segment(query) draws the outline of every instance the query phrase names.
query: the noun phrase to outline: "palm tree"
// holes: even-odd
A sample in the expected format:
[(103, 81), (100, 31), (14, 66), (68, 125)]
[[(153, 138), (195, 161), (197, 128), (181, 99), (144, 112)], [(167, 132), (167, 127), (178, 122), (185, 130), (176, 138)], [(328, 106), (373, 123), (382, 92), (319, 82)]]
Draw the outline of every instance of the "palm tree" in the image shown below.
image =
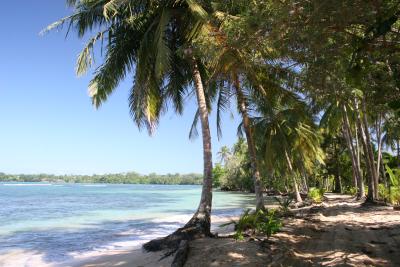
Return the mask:
[(352, 117), (349, 111), (353, 110), (349, 108), (348, 97), (343, 97), (343, 100), (336, 97), (335, 101), (329, 100), (330, 103), (326, 105), (324, 113), (320, 121), (320, 127), (324, 128), (325, 132), (326, 132), (332, 135), (338, 135), (342, 131), (350, 156), (352, 165), (352, 169), (354, 181), (354, 186), (357, 187), (357, 198), (361, 199), (365, 196), (364, 181), (361, 172), (361, 168), (357, 156), (357, 150), (353, 142), (354, 137), (353, 134), (353, 129), (352, 125), (355, 126), (355, 122), (350, 120)]
[[(304, 102), (299, 99), (292, 98), (291, 100), (287, 99), (284, 101), (280, 98), (273, 100), (265, 98), (256, 99), (257, 105), (257, 110), (260, 115), (252, 118), (254, 122), (256, 133), (261, 149), (265, 154), (266, 167), (273, 168), (273, 166), (285, 166), (288, 174), (292, 179), (294, 191), (297, 203), (302, 201), (296, 177), (299, 170), (303, 168), (310, 169), (317, 163), (323, 163), (323, 153), (319, 144), (319, 136)], [(296, 164), (301, 164), (301, 166), (296, 166)]]
[(223, 146), (219, 149), (221, 150), (217, 153), (220, 159), (220, 163), (226, 163), (230, 156), (231, 156), (231, 152), (228, 146)]
[(288, 78), (290, 71), (277, 63), (280, 59), (278, 53), (272, 49), (270, 42), (265, 33), (260, 24), (267, 24), (271, 22), (268, 18), (256, 25), (254, 19), (250, 14), (258, 8), (257, 4), (246, 1), (235, 1), (234, 6), (229, 2), (221, 1), (215, 3), (216, 10), (214, 14), (215, 21), (214, 28), (215, 41), (208, 48), (209, 68), (213, 73), (212, 78), (215, 84), (217, 103), (217, 130), (220, 137), (220, 112), (230, 107), (230, 100), (233, 95), (236, 99), (236, 107), (242, 119), (239, 129), (240, 135), (244, 132), (247, 143), (256, 200), (256, 209), (265, 210), (263, 192), (263, 188), (254, 137), (253, 129), (250, 118), (252, 112), (251, 108), (252, 96), (255, 92), (260, 94), (280, 92), (284, 91), (281, 81)]
[(99, 107), (117, 87), (120, 81), (130, 74), (134, 72), (134, 81), (129, 98), (130, 109), (133, 119), (139, 128), (146, 127), (151, 134), (157, 125), (161, 116), (171, 104), (177, 113), (181, 113), (183, 109), (183, 98), (185, 94), (189, 93), (190, 85), (194, 85), (202, 129), (204, 168), (204, 177), (201, 198), (197, 211), (185, 226), (163, 240), (154, 240), (143, 246), (149, 250), (157, 250), (172, 246), (177, 246), (181, 239), (189, 239), (199, 235), (210, 235), (210, 219), (212, 199), (212, 169), (211, 138), (208, 117), (208, 111), (202, 77), (203, 64), (198, 58), (194, 41), (202, 34), (206, 34), (207, 13), (203, 7), (194, 0), (169, 0), (165, 1), (157, 0), (148, 1), (134, 0), (104, 0), (100, 1), (84, 0), (67, 0), (68, 4), (75, 8), (73, 14), (49, 26), (45, 31), (67, 24), (78, 33), (78, 37), (83, 37), (86, 33), (97, 31), (84, 48), (78, 58), (77, 65), (77, 75), (84, 74), (92, 65), (93, 61), (92, 54), (96, 43), (101, 43), (101, 49), (105, 50), (103, 63), (97, 68), (89, 85), (89, 93), (95, 106)]
[(388, 117), (384, 124), (383, 128), (384, 134), (382, 139), (387, 148), (389, 148), (396, 152), (397, 156), (397, 159), (400, 165), (400, 122), (399, 118), (394, 115), (394, 113), (391, 113)]

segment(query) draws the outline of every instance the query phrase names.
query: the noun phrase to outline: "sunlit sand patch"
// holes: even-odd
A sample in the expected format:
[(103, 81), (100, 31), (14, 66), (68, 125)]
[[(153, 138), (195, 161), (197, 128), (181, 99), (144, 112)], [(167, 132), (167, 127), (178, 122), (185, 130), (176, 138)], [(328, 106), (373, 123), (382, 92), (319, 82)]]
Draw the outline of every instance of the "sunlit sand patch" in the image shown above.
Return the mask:
[(244, 259), (244, 256), (241, 254), (234, 252), (229, 252), (228, 255), (229, 256), (236, 259)]

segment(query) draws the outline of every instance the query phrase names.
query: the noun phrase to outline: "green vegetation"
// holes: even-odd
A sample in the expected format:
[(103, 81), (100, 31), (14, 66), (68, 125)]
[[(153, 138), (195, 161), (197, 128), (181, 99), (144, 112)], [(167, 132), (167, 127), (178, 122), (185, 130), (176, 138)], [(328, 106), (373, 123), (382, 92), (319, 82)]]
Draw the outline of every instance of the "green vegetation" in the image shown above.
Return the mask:
[(260, 235), (264, 235), (268, 238), (273, 234), (279, 231), (282, 226), (282, 222), (280, 220), (276, 215), (274, 210), (265, 211), (259, 210), (251, 212), (251, 210), (249, 209), (243, 213), (237, 221), (233, 220), (228, 223), (220, 225), (220, 227), (224, 227), (233, 224), (235, 228), (234, 238), (238, 240), (243, 240), (245, 235), (253, 236)]
[[(256, 211), (264, 209), (263, 194), (266, 190), (291, 194), (298, 203), (308, 194), (320, 202), (324, 191), (355, 193), (358, 198), (371, 202), (386, 200), (396, 204), (398, 193), (397, 174), (400, 164), (400, 17), (398, 1), (293, 1), (237, 0), (233, 1), (167, 0), (135, 1), (121, 0), (67, 0), (68, 4), (73, 7), (72, 15), (50, 26), (47, 30), (67, 24), (71, 31), (88, 40), (77, 60), (77, 75), (83, 74), (94, 66), (93, 53), (102, 50), (100, 65), (95, 68), (89, 89), (94, 106), (99, 107), (126, 77), (135, 77), (129, 96), (129, 105), (133, 120), (139, 128), (146, 127), (150, 133), (154, 131), (168, 107), (180, 115), (183, 111), (186, 97), (196, 96), (197, 108), (190, 133), (191, 138), (198, 135), (197, 126), (200, 123), (203, 146), (204, 169), (201, 198), (198, 209), (186, 226), (164, 239), (153, 241), (145, 245), (146, 250), (155, 250), (177, 248), (180, 240), (198, 235), (209, 235), (213, 184), (225, 190), (244, 190), (256, 193)], [(221, 137), (221, 113), (231, 111), (232, 102), (239, 113), (241, 121), (238, 127), (239, 141), (231, 148), (224, 147), (219, 154), (221, 162), (214, 167), (211, 154), (211, 131), (209, 123), (209, 113), (215, 106), (217, 118), (216, 132)]]
[(15, 175), (0, 173), (0, 182), (33, 182), (72, 183), (98, 183), (121, 184), (158, 184), (181, 185), (200, 185), (202, 180), (202, 176), (198, 174), (187, 174), (183, 175), (179, 174), (173, 174), (159, 175), (152, 173), (148, 175), (143, 175), (133, 172), (127, 172), (129, 173), (97, 175), (50, 175), (46, 174), (30, 175), (27, 174)]
[(238, 141), (231, 150), (227, 147), (222, 147), (219, 153), (223, 165), (217, 164), (214, 169), (214, 172), (218, 172), (218, 175), (213, 179), (218, 179), (219, 186), (222, 190), (231, 191), (245, 191), (254, 192), (254, 184), (252, 180), (250, 165), (250, 161), (248, 153), (247, 145), (243, 138)]
[(283, 216), (288, 215), (290, 212), (290, 206), (293, 201), (293, 198), (291, 197), (282, 197), (284, 198), (275, 197), (275, 199), (279, 204), (279, 210)]
[(308, 195), (314, 202), (318, 203), (322, 202), (325, 189), (324, 191), (324, 189), (312, 187), (312, 188), (309, 189)]
[(389, 166), (386, 166), (386, 170), (389, 178), (387, 182), (388, 183), (387, 187), (382, 184), (379, 185), (379, 193), (381, 197), (382, 198), (386, 201), (396, 205), (400, 205), (400, 173), (399, 169), (392, 170)]

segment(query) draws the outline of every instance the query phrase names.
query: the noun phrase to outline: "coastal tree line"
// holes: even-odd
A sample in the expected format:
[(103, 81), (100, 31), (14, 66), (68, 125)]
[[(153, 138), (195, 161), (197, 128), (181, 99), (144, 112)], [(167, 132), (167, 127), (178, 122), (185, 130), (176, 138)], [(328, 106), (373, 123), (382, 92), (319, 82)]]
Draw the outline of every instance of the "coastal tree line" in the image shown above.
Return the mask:
[(126, 173), (95, 175), (64, 175), (42, 174), (18, 174), (20, 175), (0, 173), (0, 182), (40, 182), (63, 183), (98, 183), (121, 184), (149, 184), (172, 185), (201, 185), (203, 176), (199, 174), (170, 174), (160, 175), (153, 173), (146, 175), (142, 175), (135, 172), (128, 172)]
[[(384, 150), (400, 154), (399, 110), (400, 106), (400, 45), (400, 2), (392, 0), (291, 1), (242, 0), (230, 1), (182, 0), (66, 0), (73, 10), (71, 15), (49, 26), (45, 31), (64, 26), (88, 41), (77, 60), (77, 74), (82, 75), (94, 66), (94, 52), (101, 50), (102, 62), (95, 68), (89, 86), (89, 93), (95, 106), (99, 107), (118, 86), (120, 81), (128, 77), (134, 77), (128, 102), (132, 117), (139, 128), (146, 128), (150, 134), (154, 131), (167, 109), (173, 109), (178, 115), (184, 111), (186, 97), (194, 96), (198, 106), (190, 132), (192, 137), (198, 135), (197, 124), (201, 125), (204, 165), (201, 199), (197, 210), (190, 221), (182, 228), (165, 238), (149, 242), (144, 247), (149, 250), (177, 247), (180, 241), (210, 234), (210, 217), (212, 205), (212, 189), (216, 174), (223, 169), (213, 171), (211, 130), (215, 130), (221, 135), (221, 114), (234, 108), (242, 119), (237, 132), (242, 136), (241, 145), (247, 149), (246, 154), (235, 150), (239, 161), (247, 162), (246, 176), (252, 179), (242, 186), (251, 187), (256, 196), (256, 210), (264, 210), (263, 195), (266, 189), (284, 189), (292, 193), (297, 202), (302, 202), (302, 193), (311, 185), (329, 188), (333, 185), (335, 191), (344, 191), (351, 187), (357, 197), (373, 203), (398, 190), (398, 173), (389, 167)], [(216, 108), (217, 118), (216, 128), (209, 122), (209, 113)], [(239, 177), (241, 170), (235, 164), (236, 172), (230, 177)], [(229, 160), (224, 166), (226, 171), (232, 171)]]

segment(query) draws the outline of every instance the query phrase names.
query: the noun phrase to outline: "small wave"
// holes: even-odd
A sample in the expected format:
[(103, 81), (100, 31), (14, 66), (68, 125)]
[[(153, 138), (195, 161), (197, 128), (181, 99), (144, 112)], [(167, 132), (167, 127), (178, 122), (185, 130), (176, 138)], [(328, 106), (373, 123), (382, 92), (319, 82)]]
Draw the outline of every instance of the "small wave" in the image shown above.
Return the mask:
[(83, 185), (81, 186), (90, 187), (105, 187), (108, 185)]
[(19, 184), (1, 184), (4, 186), (52, 186), (52, 184), (32, 184), (23, 183)]

